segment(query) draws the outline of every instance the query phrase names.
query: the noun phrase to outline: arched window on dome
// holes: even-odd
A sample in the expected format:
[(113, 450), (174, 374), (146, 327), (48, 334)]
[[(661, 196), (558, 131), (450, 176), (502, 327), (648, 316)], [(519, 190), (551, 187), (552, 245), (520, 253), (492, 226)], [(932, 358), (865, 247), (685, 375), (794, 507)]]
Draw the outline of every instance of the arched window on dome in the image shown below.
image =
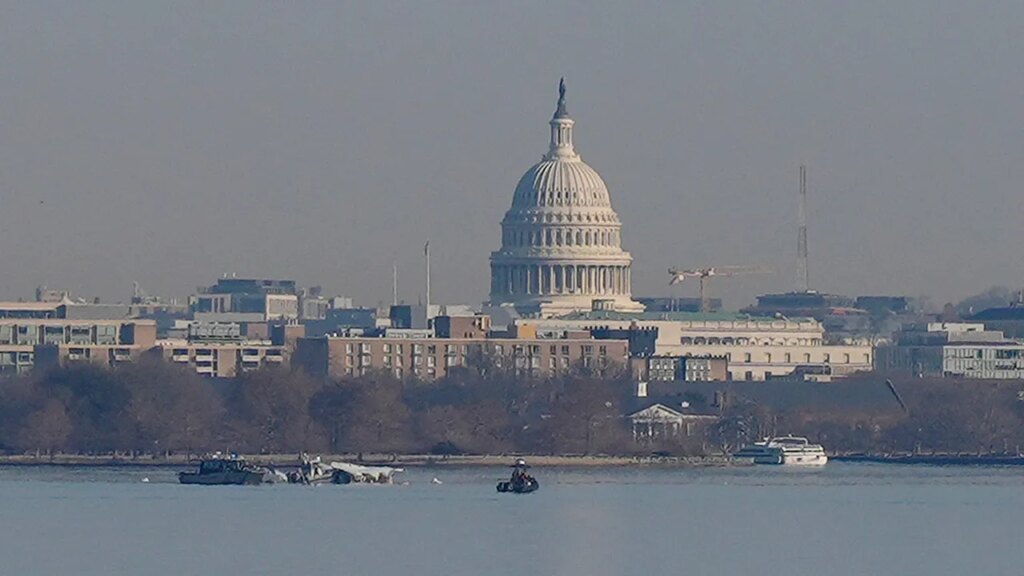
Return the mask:
[(575, 233), (575, 242), (578, 246), (579, 245), (581, 244), (582, 236), (582, 232), (578, 229)]
[(552, 244), (552, 236), (551, 231), (549, 228), (545, 233), (545, 245), (547, 246), (551, 246)]
[(565, 236), (565, 241), (567, 246), (572, 246), (573, 244), (573, 239), (572, 232), (570, 231), (566, 231)]
[(558, 246), (562, 246), (562, 231), (560, 230), (556, 232), (556, 245)]
[(585, 242), (587, 246), (591, 246), (592, 244), (592, 238), (591, 231), (587, 230), (585, 234)]

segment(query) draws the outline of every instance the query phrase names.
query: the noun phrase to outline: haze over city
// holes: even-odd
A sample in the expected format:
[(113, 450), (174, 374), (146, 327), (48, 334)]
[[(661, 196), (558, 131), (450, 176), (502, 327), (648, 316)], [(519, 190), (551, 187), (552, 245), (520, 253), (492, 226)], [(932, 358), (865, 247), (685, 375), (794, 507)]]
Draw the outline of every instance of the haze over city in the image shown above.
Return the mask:
[(808, 165), (811, 287), (850, 294), (929, 294), (935, 302), (956, 300), (996, 284), (1019, 286), (1021, 269), (1020, 134), (1024, 5), (947, 2), (849, 3), (676, 4), (644, 9), (609, 1), (556, 6), (536, 1), (503, 5), (391, 3), (248, 3), (245, 11), (199, 2), (164, 5), (99, 1), (86, 4), (9, 3), (0, 19), (0, 236), (0, 294), (29, 297), (37, 284), (69, 289), (77, 296), (127, 300), (134, 280), (152, 293), (182, 297), (221, 274), (291, 278), (369, 303), (390, 299), (392, 261), (398, 261), (401, 298), (415, 302), (422, 292), (422, 244), (432, 242), (435, 301), (478, 303), (488, 298), (488, 255), (501, 245), (499, 224), (521, 174), (545, 152), (559, 78), (565, 75), (579, 154), (604, 177), (623, 225), (622, 246), (633, 254), (633, 295), (668, 295), (668, 266), (751, 265), (773, 267), (778, 273), (723, 282), (714, 289), (735, 309), (759, 293), (792, 289), (796, 238), (797, 166)]

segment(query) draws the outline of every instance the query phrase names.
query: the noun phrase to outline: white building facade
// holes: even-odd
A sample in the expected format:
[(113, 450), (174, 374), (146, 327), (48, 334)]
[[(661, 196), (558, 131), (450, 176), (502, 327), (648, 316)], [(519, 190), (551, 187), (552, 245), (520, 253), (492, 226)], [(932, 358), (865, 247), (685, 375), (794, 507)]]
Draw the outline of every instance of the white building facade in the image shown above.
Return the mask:
[(811, 318), (785, 319), (747, 316), (742, 314), (664, 313), (623, 314), (613, 312), (593, 311), (573, 314), (561, 318), (517, 320), (517, 324), (536, 325), (538, 330), (574, 330), (648, 328), (656, 328), (658, 332), (655, 348), (656, 355), (678, 357), (725, 357), (728, 362), (728, 377), (732, 380), (760, 380), (791, 374), (799, 367), (824, 367), (830, 375), (841, 376), (873, 369), (873, 347), (870, 343), (826, 344), (824, 328), (821, 323)]

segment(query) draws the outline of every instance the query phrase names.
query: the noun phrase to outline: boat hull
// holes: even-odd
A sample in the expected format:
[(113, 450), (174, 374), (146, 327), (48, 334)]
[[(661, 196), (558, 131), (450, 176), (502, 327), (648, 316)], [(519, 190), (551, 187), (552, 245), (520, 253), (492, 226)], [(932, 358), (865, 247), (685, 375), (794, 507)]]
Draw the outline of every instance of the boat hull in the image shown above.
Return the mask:
[(507, 481), (502, 481), (497, 484), (497, 491), (500, 493), (515, 493), (520, 494), (531, 493), (539, 489), (539, 482), (532, 478), (530, 481), (519, 484), (517, 484)]
[(229, 471), (227, 472), (200, 474), (192, 472), (183, 472), (179, 473), (179, 482), (182, 484), (199, 485), (258, 485), (264, 483), (264, 475), (260, 473), (248, 471)]
[(807, 467), (824, 466), (828, 460), (827, 456), (821, 455), (794, 455), (787, 454), (783, 455), (767, 455), (754, 457), (752, 461), (756, 464), (796, 466)]

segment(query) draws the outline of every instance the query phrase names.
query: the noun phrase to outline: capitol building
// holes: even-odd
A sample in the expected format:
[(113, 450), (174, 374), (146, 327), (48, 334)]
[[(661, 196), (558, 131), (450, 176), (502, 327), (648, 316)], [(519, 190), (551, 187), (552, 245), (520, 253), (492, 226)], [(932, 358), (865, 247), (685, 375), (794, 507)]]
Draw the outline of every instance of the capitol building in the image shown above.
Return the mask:
[(550, 122), (550, 143), (548, 152), (523, 175), (515, 189), (511, 206), (502, 220), (502, 241), (500, 250), (492, 252), (490, 259), (491, 275), (490, 308), (503, 308), (515, 316), (548, 317), (595, 309), (623, 312), (642, 312), (645, 308), (631, 297), (631, 255), (621, 248), (621, 222), (612, 207), (608, 188), (597, 172), (582, 161), (574, 146), (574, 121), (567, 111), (564, 80), (560, 85), (557, 108)]

